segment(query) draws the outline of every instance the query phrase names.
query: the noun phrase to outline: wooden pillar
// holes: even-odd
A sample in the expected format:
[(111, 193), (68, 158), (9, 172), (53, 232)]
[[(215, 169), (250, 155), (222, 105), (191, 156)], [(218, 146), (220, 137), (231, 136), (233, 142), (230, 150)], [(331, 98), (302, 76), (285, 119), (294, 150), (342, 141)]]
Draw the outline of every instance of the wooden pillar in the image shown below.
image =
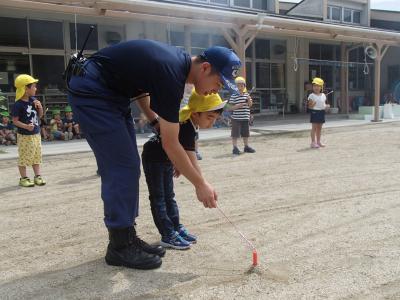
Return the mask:
[(379, 107), (380, 105), (381, 83), (381, 64), (385, 54), (389, 47), (379, 43), (376, 43), (376, 47), (375, 48), (377, 52), (377, 55), (374, 64), (374, 68), (375, 68), (374, 72), (375, 76), (374, 77), (375, 83), (374, 85), (375, 89), (374, 100), (374, 117), (373, 121), (376, 122), (380, 121)]
[(241, 36), (237, 36), (237, 54), (239, 58), (242, 63), (242, 66), (240, 72), (241, 76), (245, 77), (246, 79), (246, 65), (245, 56), (246, 58), (245, 51), (246, 51), (245, 42), (244, 38)]
[(340, 100), (341, 98), (340, 105), (340, 112), (343, 113), (348, 113), (348, 106), (346, 109), (346, 102), (347, 104), (346, 97), (347, 97), (346, 92), (346, 73), (347, 63), (346, 46), (344, 42), (341, 42), (341, 58), (342, 64), (340, 70)]
[(381, 46), (378, 44), (376, 49), (378, 53), (374, 63), (374, 71), (375, 73), (374, 78), (375, 82), (374, 85), (375, 92), (374, 97), (374, 117), (373, 121), (376, 122), (380, 121), (379, 107), (380, 103), (380, 91), (381, 71)]
[(232, 37), (231, 33), (226, 29), (222, 29), (222, 32), (225, 38), (232, 48), (235, 51), (242, 63), (242, 66), (240, 72), (241, 76), (246, 77), (246, 50), (248, 46), (249, 46), (256, 36), (258, 32), (254, 32), (250, 37), (247, 36), (247, 32), (241, 30), (235, 29), (233, 29), (234, 37)]

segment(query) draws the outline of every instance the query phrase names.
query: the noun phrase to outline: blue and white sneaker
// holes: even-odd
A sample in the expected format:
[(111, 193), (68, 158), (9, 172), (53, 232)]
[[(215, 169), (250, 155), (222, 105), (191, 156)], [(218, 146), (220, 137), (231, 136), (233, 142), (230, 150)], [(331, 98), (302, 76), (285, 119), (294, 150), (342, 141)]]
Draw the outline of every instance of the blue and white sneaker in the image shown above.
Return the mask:
[(191, 244), (195, 244), (197, 241), (197, 237), (194, 235), (190, 234), (186, 228), (182, 226), (179, 230), (178, 232), (180, 236), (181, 237), (185, 240)]
[(178, 250), (185, 250), (190, 248), (190, 243), (183, 238), (177, 233), (179, 232), (175, 232), (175, 233), (172, 237), (166, 238), (162, 238), (160, 244), (162, 246), (166, 248), (170, 248)]

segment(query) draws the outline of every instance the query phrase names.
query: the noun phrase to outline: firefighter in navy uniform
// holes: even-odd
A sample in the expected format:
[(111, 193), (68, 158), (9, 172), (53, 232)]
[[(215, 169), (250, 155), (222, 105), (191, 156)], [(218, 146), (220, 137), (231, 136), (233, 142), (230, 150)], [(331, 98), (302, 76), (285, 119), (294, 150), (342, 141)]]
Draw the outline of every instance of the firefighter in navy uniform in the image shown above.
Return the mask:
[(68, 98), (77, 120), (86, 136), (87, 140), (95, 155), (101, 180), (101, 194), (104, 204), (104, 221), (109, 233), (109, 243), (105, 259), (107, 264), (142, 269), (151, 269), (159, 267), (162, 262), (161, 257), (166, 253), (162, 246), (150, 245), (139, 238), (133, 225), (138, 214), (140, 165), (140, 158), (138, 153), (134, 128), (130, 112), (130, 101), (134, 98), (152, 126), (156, 126), (163, 138), (163, 147), (176, 168), (194, 185), (198, 199), (208, 208), (216, 208), (217, 192), (191, 164), (178, 140), (180, 102), (183, 96), (185, 83), (192, 83), (199, 94), (205, 95), (215, 93), (224, 86), (235, 89), (234, 79), (242, 63), (230, 49), (215, 46), (206, 50), (202, 55), (191, 57), (181, 49), (151, 40), (131, 40), (102, 49), (83, 62), (78, 72), (67, 74)]

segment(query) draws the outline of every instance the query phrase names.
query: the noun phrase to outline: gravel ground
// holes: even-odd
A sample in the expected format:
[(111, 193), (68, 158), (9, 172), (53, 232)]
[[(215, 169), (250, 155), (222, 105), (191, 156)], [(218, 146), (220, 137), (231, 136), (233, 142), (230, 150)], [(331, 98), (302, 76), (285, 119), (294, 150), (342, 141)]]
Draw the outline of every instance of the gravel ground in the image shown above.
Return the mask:
[[(43, 187), (21, 188), (17, 186), (18, 173), (15, 160), (0, 160), (0, 299), (298, 299), (400, 299), (400, 187), (398, 183), (400, 176), (400, 123), (390, 123), (325, 130), (324, 136), (328, 146), (323, 149), (309, 149), (308, 133), (258, 136), (250, 140), (257, 153), (233, 157), (229, 140), (200, 144), (203, 159), (201, 166), (205, 175), (219, 192), (219, 205), (223, 210), (257, 247), (260, 263), (255, 269), (251, 269), (251, 252), (217, 210), (204, 209), (196, 199), (193, 189), (186, 179), (180, 178), (174, 182), (182, 221), (200, 240), (188, 251), (168, 251), (161, 268), (154, 271), (139, 271), (106, 266), (104, 262), (107, 234), (102, 221), (102, 205), (95, 161), (91, 153), (52, 156), (44, 158), (43, 173), (49, 184)], [(156, 243), (159, 239), (151, 217), (144, 178), (141, 178), (141, 216), (137, 219), (138, 231), (145, 240)]]

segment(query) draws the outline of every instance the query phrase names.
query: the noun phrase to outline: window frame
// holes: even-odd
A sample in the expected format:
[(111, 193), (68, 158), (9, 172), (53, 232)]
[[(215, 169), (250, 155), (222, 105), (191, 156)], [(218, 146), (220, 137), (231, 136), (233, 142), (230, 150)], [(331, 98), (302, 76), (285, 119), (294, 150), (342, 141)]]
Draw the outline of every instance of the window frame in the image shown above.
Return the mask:
[[(332, 5), (328, 6), (327, 16), (327, 20), (338, 23), (353, 24), (361, 24), (362, 12), (361, 10), (345, 7), (341, 7)], [(332, 14), (333, 9), (340, 9), (340, 20), (334, 19), (332, 18), (333, 14), (333, 12)], [(350, 11), (350, 21), (345, 21), (345, 13), (346, 11)], [(359, 22), (355, 22), (354, 20), (355, 18), (354, 17), (355, 13), (359, 13)]]

